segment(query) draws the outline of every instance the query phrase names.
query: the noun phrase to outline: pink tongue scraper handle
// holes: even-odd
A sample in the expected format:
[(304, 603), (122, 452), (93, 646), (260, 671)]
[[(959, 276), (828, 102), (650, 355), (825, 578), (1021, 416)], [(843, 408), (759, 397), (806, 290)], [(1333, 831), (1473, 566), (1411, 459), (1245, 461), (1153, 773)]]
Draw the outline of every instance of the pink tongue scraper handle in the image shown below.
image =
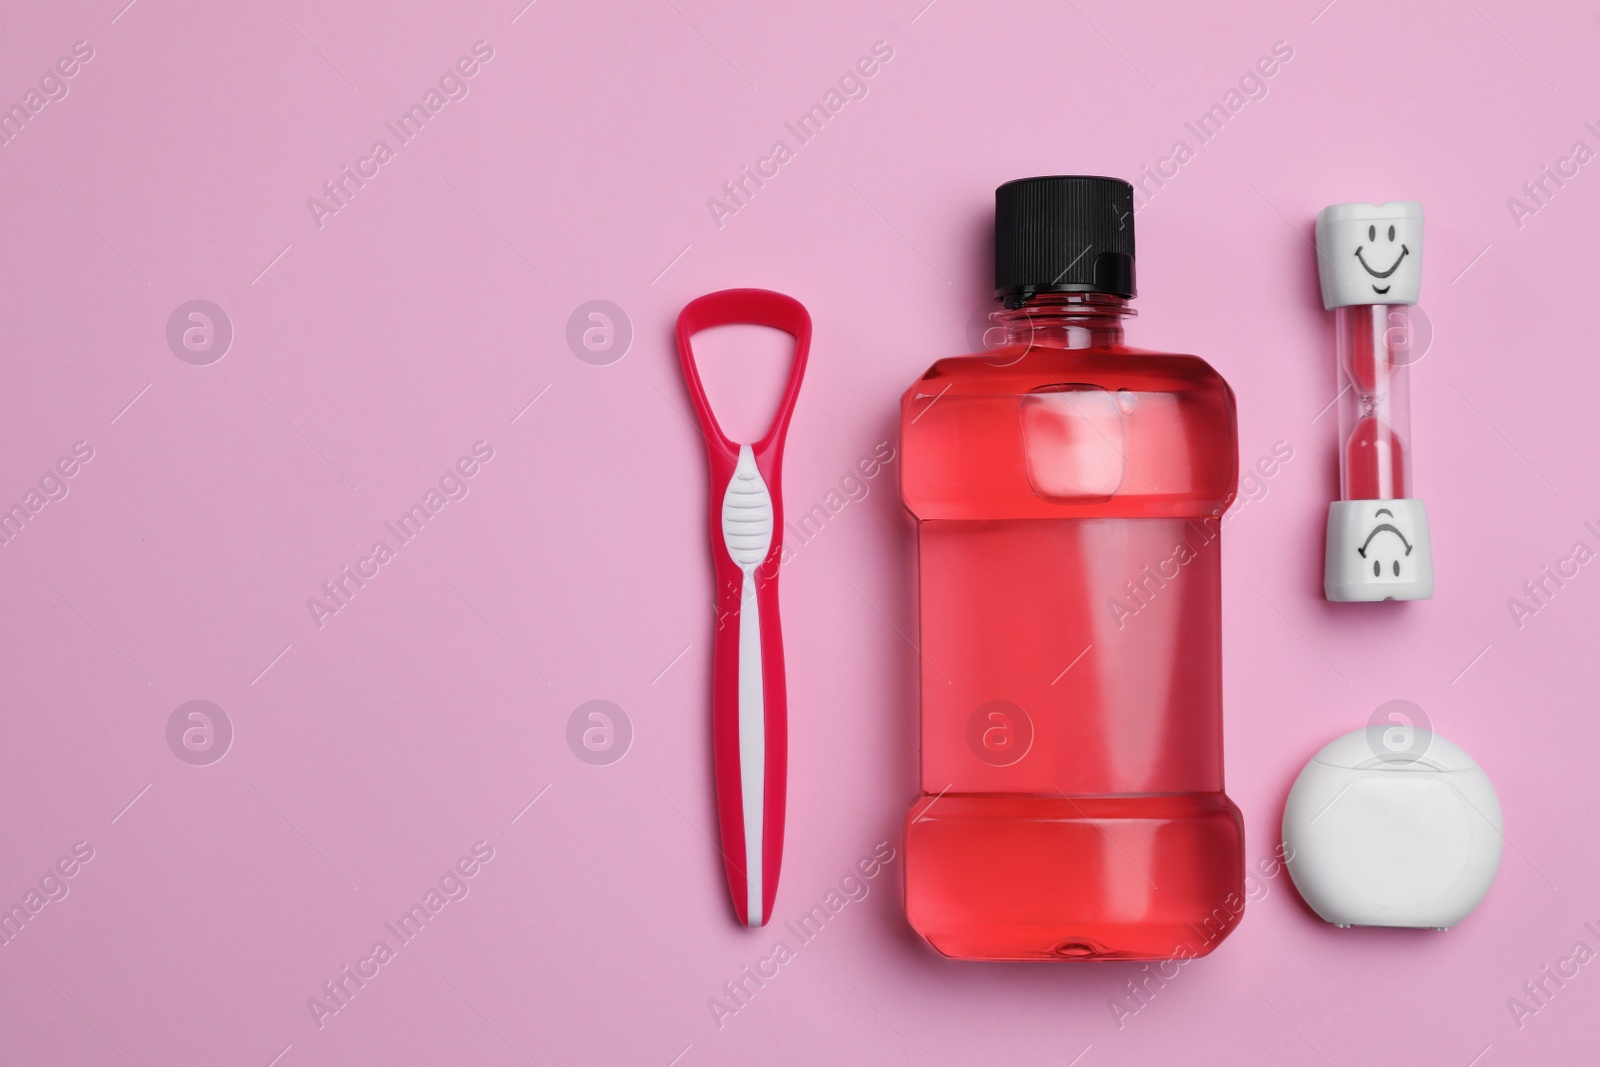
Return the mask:
[[(812, 325), (804, 306), (789, 296), (755, 288), (710, 293), (687, 304), (677, 320), (677, 345), (681, 366), (707, 445), (710, 474), (710, 514), (717, 611), (713, 658), (713, 750), (721, 845), (734, 906), (740, 922), (752, 928), (764, 925), (770, 916), (781, 867), (786, 785), (787, 729), (786, 694), (778, 599), (778, 577), (782, 531), (781, 464), (784, 439), (806, 365)], [(735, 444), (722, 431), (710, 407), (691, 349), (691, 337), (702, 329), (729, 324), (761, 325), (785, 331), (796, 338), (792, 369), (774, 420), (764, 437), (753, 444)]]

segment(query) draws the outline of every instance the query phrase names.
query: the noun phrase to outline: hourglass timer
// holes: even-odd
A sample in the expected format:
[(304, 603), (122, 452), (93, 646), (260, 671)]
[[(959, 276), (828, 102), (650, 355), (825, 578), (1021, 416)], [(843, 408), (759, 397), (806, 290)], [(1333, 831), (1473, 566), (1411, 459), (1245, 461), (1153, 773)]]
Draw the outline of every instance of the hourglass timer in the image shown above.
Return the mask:
[(1324, 588), (1330, 602), (1430, 599), (1434, 585), (1428, 524), (1424, 502), (1413, 495), (1407, 366), (1415, 359), (1409, 309), (1418, 300), (1423, 242), (1422, 205), (1404, 201), (1381, 204), (1338, 204), (1323, 209), (1317, 217), (1316, 240), (1324, 308), (1335, 312), (1338, 367), (1341, 498), (1330, 505), (1327, 527)]

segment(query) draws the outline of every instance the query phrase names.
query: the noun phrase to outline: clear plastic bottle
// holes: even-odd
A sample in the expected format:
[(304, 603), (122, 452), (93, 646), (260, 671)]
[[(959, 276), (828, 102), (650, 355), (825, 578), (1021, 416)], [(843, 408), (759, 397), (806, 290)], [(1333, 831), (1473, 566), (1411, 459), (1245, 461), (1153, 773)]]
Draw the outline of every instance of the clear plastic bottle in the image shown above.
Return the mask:
[(1130, 349), (1122, 338), (1133, 292), (1131, 185), (1104, 178), (1040, 178), (997, 189), (997, 287), (1005, 299), (1005, 344), (989, 353), (937, 361), (902, 397), (902, 498), (918, 521), (921, 696), (921, 792), (907, 816), (906, 901), (909, 921), (940, 953), (968, 959), (1147, 959), (1205, 955), (1235, 927), (1244, 907), (1242, 819), (1223, 789), (1219, 519), (1236, 491), (1237, 457), (1234, 398), (1225, 381), (1202, 359)]

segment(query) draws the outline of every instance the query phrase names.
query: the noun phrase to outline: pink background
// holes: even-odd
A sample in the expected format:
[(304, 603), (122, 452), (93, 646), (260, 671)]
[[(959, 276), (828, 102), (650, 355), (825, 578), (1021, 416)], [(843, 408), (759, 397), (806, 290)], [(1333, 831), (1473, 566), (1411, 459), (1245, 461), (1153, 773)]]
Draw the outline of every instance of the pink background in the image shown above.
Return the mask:
[[(1586, 967), (1519, 1029), (1506, 1003), (1600, 921), (1594, 761), (1600, 564), (1587, 566), (1519, 629), (1506, 602), (1600, 523), (1592, 318), (1598, 177), (1589, 164), (1519, 226), (1506, 201), (1593, 132), (1598, 20), (1581, 5), (1252, 2), (1214, 13), (1186, 4), (717, 4), (708, 2), (372, 4), (96, 0), (9, 10), (0, 49), (0, 102), (15, 103), (80, 39), (95, 55), (0, 153), (4, 210), (0, 505), (16, 504), (80, 440), (94, 456), (0, 553), (4, 671), (0, 902), (10, 908), (79, 840), (94, 856), (0, 953), (0, 1059), (9, 1064), (680, 1063), (1529, 1063), (1590, 1059), (1600, 971)], [(884, 840), (897, 858), (720, 1030), (706, 1004), (781, 936), (734, 928), (715, 851), (707, 749), (709, 590), (703, 456), (670, 346), (670, 322), (689, 297), (726, 286), (771, 286), (806, 302), (817, 330), (785, 467), (788, 508), (807, 510), (896, 430), (896, 397), (934, 358), (962, 352), (988, 288), (992, 187), (1037, 172), (1138, 176), (1278, 41), (1294, 58), (1139, 211), (1140, 345), (1204, 354), (1236, 388), (1245, 464), (1285, 441), (1295, 455), (1228, 524), (1225, 575), (1228, 791), (1244, 811), (1252, 864), (1271, 855), (1287, 785), (1310, 754), (1391, 698), (1412, 699), (1491, 773), (1507, 816), (1500, 878), (1477, 913), (1450, 933), (1331, 929), (1308, 912), (1280, 873), (1228, 941), (1118, 1026), (1110, 1005), (1139, 967), (960, 965), (935, 956), (903, 921), (899, 826), (916, 781), (913, 548), (890, 466), (784, 568), (791, 711), (790, 833), (775, 920), (794, 921)], [(1334, 484), (1331, 327), (1316, 298), (1310, 222), (1329, 201), (1418, 198), (1429, 212), (1423, 303), (1436, 335), (1413, 380), (1416, 474), (1434, 522), (1438, 593), (1432, 603), (1340, 608), (1320, 599), (1321, 524)], [(306, 605), (479, 440), (494, 450), (468, 487), (320, 630)], [(494, 57), (341, 211), (316, 225), (306, 204), (479, 39)], [(855, 100), (720, 229), (706, 204), (880, 40), (894, 52)], [(455, 900), (319, 1028), (307, 1004), (479, 840), (494, 852)], [(192, 698), (219, 704), (236, 732), (226, 759), (193, 767), (167, 747), (168, 717)], [(592, 767), (567, 747), (567, 717), (592, 698), (622, 706), (635, 732), (625, 759)], [(194, 367), (168, 349), (168, 316), (197, 297), (222, 306), (236, 335), (221, 361)], [(568, 349), (567, 318), (592, 298), (623, 307), (635, 336), (621, 360), (593, 366)]]

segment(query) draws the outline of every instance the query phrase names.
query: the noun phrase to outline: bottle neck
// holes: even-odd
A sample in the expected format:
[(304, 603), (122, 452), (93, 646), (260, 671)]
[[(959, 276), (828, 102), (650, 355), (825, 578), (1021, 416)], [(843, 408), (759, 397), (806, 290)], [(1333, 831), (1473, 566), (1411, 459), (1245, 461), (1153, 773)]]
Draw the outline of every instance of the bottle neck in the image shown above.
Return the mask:
[(1018, 307), (1004, 309), (991, 316), (1006, 332), (1005, 344), (1070, 349), (1115, 346), (1124, 344), (1124, 319), (1138, 314), (1126, 298), (1100, 293), (1044, 293), (1032, 297)]

